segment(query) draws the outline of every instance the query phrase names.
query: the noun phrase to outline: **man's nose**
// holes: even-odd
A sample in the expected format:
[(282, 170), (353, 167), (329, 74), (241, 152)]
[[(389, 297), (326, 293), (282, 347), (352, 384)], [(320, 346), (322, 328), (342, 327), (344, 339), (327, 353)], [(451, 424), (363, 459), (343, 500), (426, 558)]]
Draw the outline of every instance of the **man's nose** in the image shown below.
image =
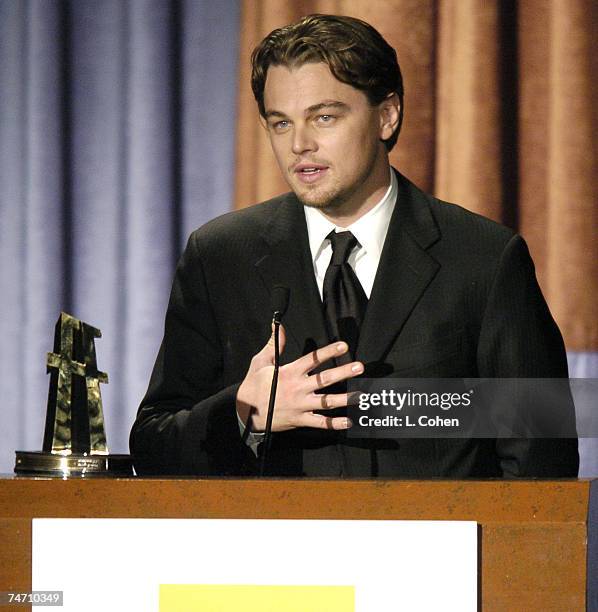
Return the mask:
[(292, 144), (292, 152), (297, 155), (299, 155), (307, 151), (315, 151), (318, 147), (312, 131), (309, 126), (295, 126), (294, 128)]

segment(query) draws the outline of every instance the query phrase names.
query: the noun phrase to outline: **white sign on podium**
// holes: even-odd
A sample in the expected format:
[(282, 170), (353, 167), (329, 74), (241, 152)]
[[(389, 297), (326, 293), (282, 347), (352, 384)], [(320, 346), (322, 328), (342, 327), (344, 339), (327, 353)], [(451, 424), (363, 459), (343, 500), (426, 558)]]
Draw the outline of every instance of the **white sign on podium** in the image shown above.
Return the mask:
[(477, 523), (464, 521), (274, 520), (201, 519), (34, 519), (32, 531), (32, 590), (63, 591), (63, 612), (97, 611), (160, 612), (352, 612), (435, 611), (478, 612), (478, 550)]

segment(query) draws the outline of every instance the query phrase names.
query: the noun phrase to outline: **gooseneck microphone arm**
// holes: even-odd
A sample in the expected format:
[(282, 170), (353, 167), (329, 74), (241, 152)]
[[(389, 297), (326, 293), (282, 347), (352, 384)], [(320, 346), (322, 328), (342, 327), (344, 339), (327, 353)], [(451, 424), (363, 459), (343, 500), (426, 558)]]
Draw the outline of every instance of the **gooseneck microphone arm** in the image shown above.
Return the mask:
[(280, 363), (280, 353), (279, 340), (281, 320), (288, 306), (290, 290), (286, 287), (281, 286), (277, 286), (273, 288), (272, 298), (272, 302), (274, 334), (274, 369), (269, 400), (264, 439), (262, 445), (262, 450), (260, 468), (260, 476), (264, 476), (266, 469), (271, 443), (272, 425), (279, 371)]

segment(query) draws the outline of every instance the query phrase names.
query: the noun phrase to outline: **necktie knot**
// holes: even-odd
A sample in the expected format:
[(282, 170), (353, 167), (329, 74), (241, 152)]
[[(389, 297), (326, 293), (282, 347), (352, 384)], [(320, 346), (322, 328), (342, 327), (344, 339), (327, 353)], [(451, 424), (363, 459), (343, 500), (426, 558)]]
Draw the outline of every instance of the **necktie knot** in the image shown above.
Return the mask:
[(347, 262), (349, 255), (358, 242), (354, 235), (350, 231), (338, 232), (333, 231), (326, 237), (331, 241), (332, 253), (331, 265), (341, 265)]

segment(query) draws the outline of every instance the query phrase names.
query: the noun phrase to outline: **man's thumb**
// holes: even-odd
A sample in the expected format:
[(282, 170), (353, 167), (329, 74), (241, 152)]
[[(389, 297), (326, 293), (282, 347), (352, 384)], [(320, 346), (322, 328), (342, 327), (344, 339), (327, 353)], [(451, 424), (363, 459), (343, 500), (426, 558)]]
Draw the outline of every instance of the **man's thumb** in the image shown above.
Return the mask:
[[(271, 354), (272, 363), (274, 362), (275, 342), (275, 326), (272, 322), (272, 333), (265, 348), (267, 348)], [(286, 335), (284, 327), (281, 323), (279, 329), (279, 352), (282, 353), (286, 342)]]
[[(275, 350), (274, 339), (274, 324), (272, 327), (272, 333), (268, 341), (258, 353), (253, 356), (251, 363), (250, 370), (254, 371), (263, 367), (274, 365)], [(279, 335), (279, 350), (281, 354), (283, 350), (286, 338), (284, 328), (281, 324)]]

